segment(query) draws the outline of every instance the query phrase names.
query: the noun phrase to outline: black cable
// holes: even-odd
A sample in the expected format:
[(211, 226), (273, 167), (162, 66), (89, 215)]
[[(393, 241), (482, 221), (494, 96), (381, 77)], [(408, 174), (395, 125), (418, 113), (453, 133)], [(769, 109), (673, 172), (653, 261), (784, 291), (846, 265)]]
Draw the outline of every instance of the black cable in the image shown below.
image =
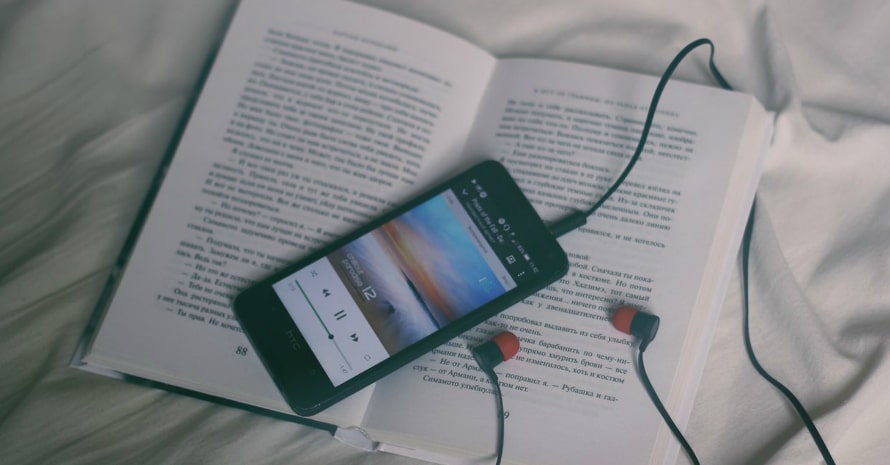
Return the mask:
[[(722, 88), (732, 90), (730, 85), (718, 70), (714, 61), (715, 46), (710, 39), (702, 38), (687, 44), (672, 60), (662, 75), (653, 94), (637, 146), (627, 165), (610, 187), (591, 207), (586, 210), (574, 212), (548, 226), (554, 236), (559, 237), (586, 224), (586, 219), (598, 210), (618, 189), (630, 173), (642, 154), (655, 116), (658, 104), (669, 80), (678, 66), (687, 55), (700, 46), (705, 45), (710, 46), (709, 67), (715, 79)], [(645, 341), (640, 347), (638, 353), (638, 363), (641, 379), (649, 397), (676, 438), (682, 446), (685, 452), (694, 465), (699, 465), (699, 461), (692, 448), (672, 419), (664, 407), (649, 380), (643, 362), (643, 355), (646, 345)]]
[[(549, 229), (554, 236), (559, 237), (584, 225), (589, 217), (615, 193), (627, 177), (639, 159), (644, 149), (660, 98), (672, 74), (686, 56), (699, 46), (706, 45), (710, 47), (709, 68), (714, 78), (723, 89), (732, 90), (732, 87), (719, 71), (714, 61), (715, 47), (711, 40), (704, 37), (690, 43), (681, 50), (670, 63), (661, 77), (653, 94), (637, 146), (627, 165), (607, 191), (588, 210), (576, 211), (550, 224)], [(750, 361), (760, 375), (780, 391), (789, 400), (811, 435), (827, 465), (836, 465), (825, 443), (804, 407), (791, 391), (766, 372), (759, 363), (755, 355), (751, 344), (749, 327), (748, 266), (751, 237), (754, 220), (754, 210), (752, 206), (742, 245), (743, 260), (744, 320), (744, 337), (746, 350)], [(661, 402), (646, 373), (643, 358), (646, 345), (641, 344), (638, 354), (638, 365), (641, 378), (646, 391), (658, 411), (694, 465), (700, 463), (691, 446), (673, 421)], [(503, 403), (497, 377), (492, 368), (484, 368), (489, 375), (494, 386), (498, 405), (499, 425), (497, 463), (499, 465), (502, 457), (504, 432)]]
[(496, 465), (500, 465), (503, 456), (505, 429), (505, 420), (502, 393), (499, 384), (499, 379), (493, 368), (483, 363), (479, 363), (480, 368), (489, 378), (493, 387), (496, 400), (497, 428), (496, 459)]
[(742, 247), (742, 273), (743, 295), (744, 327), (744, 343), (749, 360), (759, 374), (781, 392), (791, 404), (805, 425), (827, 465), (835, 465), (835, 462), (828, 448), (811, 418), (802, 404), (789, 389), (769, 374), (760, 364), (754, 352), (750, 337), (749, 320), (749, 280), (748, 275), (749, 265), (750, 247), (754, 222), (754, 206), (752, 206), (743, 238)]
[(680, 430), (672, 420), (669, 414), (661, 402), (649, 379), (644, 366), (643, 359), (644, 348), (641, 347), (638, 351), (638, 366), (640, 377), (648, 395), (675, 437), (680, 443), (690, 460), (695, 465), (701, 465), (691, 446), (685, 438)]
[(591, 215), (614, 194), (625, 180), (639, 159), (645, 146), (660, 98), (672, 74), (686, 56), (695, 49), (702, 45), (710, 45), (709, 67), (715, 79), (722, 88), (732, 90), (731, 86), (723, 77), (717, 68), (714, 59), (715, 47), (711, 40), (705, 38), (701, 38), (690, 43), (679, 52), (665, 70), (658, 83), (652, 97), (645, 122), (642, 128), (640, 138), (634, 153), (625, 168), (611, 186), (599, 199), (595, 204), (586, 210), (574, 212), (550, 224), (549, 228), (554, 237), (559, 237), (586, 224), (586, 219)]

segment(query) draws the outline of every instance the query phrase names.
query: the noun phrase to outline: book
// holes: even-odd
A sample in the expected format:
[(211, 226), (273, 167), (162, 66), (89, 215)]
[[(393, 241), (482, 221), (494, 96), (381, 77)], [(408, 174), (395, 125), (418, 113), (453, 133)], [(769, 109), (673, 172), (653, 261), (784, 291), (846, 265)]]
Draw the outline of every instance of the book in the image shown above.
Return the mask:
[(621, 189), (581, 228), (560, 239), (571, 260), (570, 272), (560, 281), (348, 399), (307, 420), (291, 414), (229, 309), (233, 297), (245, 287), (470, 165), (489, 157), (503, 161), (545, 220), (593, 204), (617, 176), (634, 150), (656, 78), (583, 64), (528, 58), (497, 58), (469, 42), (412, 20), (354, 3), (286, 0), (244, 0), (239, 4), (195, 101), (168, 153), (71, 363), (78, 368), (160, 387), (324, 428), (355, 446), (443, 463), (465, 463), (490, 459), (495, 447), (494, 401), (488, 381), (474, 365), (468, 346), (503, 328), (518, 334), (523, 347), (515, 359), (498, 367), (507, 412), (505, 463), (587, 463), (594, 456), (615, 464), (673, 463), (680, 449), (637, 382), (631, 339), (610, 327), (609, 310), (628, 303), (661, 316), (660, 332), (647, 354), (650, 378), (680, 426), (688, 417), (759, 176), (772, 125), (770, 115), (749, 95), (674, 81), (665, 90), (643, 157)]

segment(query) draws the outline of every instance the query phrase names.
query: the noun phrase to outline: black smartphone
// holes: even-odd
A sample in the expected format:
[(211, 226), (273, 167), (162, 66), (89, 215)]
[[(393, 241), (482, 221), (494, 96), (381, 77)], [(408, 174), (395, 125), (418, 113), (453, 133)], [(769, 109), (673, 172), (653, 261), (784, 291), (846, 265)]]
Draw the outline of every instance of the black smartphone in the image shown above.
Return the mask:
[(560, 278), (568, 270), (567, 256), (504, 167), (496, 161), (485, 161), (465, 171), (392, 212), (247, 289), (235, 298), (234, 310), (244, 330), (288, 404), (298, 415), (312, 415), (343, 399)]

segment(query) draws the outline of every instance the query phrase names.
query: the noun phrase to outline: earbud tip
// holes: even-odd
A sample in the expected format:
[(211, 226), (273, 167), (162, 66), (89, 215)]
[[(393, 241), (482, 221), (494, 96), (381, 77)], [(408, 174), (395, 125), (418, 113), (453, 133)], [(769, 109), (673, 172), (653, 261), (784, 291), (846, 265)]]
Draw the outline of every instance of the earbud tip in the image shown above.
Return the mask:
[(631, 329), (631, 325), (638, 311), (637, 309), (629, 306), (622, 306), (615, 310), (612, 316), (612, 322), (616, 329), (628, 335), (632, 335)]
[(513, 333), (504, 331), (498, 334), (492, 339), (500, 350), (503, 356), (503, 360), (506, 361), (514, 357), (519, 352), (520, 344), (518, 338)]

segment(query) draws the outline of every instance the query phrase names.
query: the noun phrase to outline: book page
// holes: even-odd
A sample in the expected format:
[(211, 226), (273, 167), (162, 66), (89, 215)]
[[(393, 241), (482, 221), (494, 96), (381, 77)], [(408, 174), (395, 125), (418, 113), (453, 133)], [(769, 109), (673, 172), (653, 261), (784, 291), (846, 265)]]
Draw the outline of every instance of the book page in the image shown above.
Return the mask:
[[(496, 332), (507, 328), (520, 337), (522, 349), (515, 359), (498, 367), (506, 412), (506, 460), (512, 463), (582, 464), (594, 461), (613, 464), (673, 463), (678, 449), (638, 380), (633, 340), (611, 327), (610, 312), (625, 303), (661, 317), (661, 329), (646, 354), (647, 373), (679, 425), (685, 424), (756, 184), (768, 122), (762, 108), (749, 96), (671, 81), (666, 89), (643, 156), (621, 189), (581, 228), (560, 239), (572, 262), (567, 276), (467, 335), (435, 350), (431, 355), (378, 383), (368, 414), (368, 430), (389, 441), (465, 457), (488, 458), (495, 448), (495, 403), (488, 379), (477, 367), (467, 347), (481, 343)], [(545, 220), (556, 220), (569, 212), (591, 206), (619, 174), (634, 151), (657, 79), (573, 64), (531, 60), (501, 60), (483, 104), (467, 151), (488, 155), (504, 162)]]
[[(248, 1), (241, 2), (131, 256), (86, 362), (268, 408), (289, 411), (229, 309), (234, 296), (245, 287), (392, 207), (456, 166), (476, 109), (494, 66), (493, 57), (460, 39), (388, 13), (348, 2)], [(360, 421), (363, 406), (351, 408), (348, 401), (314, 418), (348, 425)]]

